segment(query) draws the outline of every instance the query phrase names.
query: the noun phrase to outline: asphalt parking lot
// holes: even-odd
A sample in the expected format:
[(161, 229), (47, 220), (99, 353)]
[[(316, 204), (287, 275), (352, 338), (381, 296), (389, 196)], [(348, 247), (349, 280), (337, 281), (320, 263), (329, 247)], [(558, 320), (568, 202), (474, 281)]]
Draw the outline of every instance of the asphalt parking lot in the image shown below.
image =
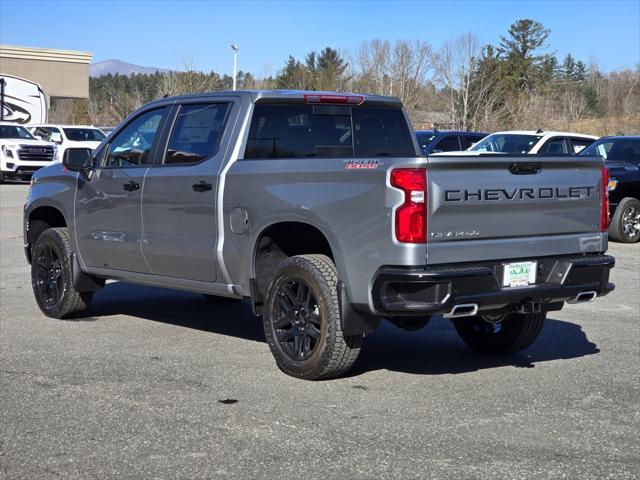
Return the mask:
[(435, 319), (422, 332), (403, 332), (390, 324), (366, 338), (362, 355), (349, 377), (317, 383), (293, 379), (279, 372), (247, 303), (211, 305), (200, 295), (112, 282), (95, 296), (90, 318), (61, 322), (42, 316), (33, 299), (28, 266), (22, 252), (22, 209), (28, 185), (1, 185), (0, 190), (0, 316), (0, 478), (156, 478), (179, 479), (220, 478), (636, 478), (640, 469), (640, 245), (610, 244), (618, 263), (612, 274), (617, 290), (592, 304), (571, 305), (552, 313), (537, 343), (520, 354), (498, 358), (473, 353), (464, 346), (447, 320)]

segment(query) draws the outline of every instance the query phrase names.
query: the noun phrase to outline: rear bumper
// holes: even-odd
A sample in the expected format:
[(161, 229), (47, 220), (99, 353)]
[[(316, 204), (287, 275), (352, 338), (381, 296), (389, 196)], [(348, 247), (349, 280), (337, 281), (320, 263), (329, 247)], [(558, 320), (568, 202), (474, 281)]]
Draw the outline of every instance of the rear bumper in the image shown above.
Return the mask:
[(378, 314), (390, 317), (435, 315), (449, 313), (456, 304), (477, 304), (479, 311), (520, 310), (556, 310), (562, 307), (563, 302), (574, 300), (580, 292), (596, 292), (598, 296), (606, 295), (615, 288), (609, 281), (609, 271), (616, 264), (613, 257), (600, 254), (586, 254), (582, 255), (545, 257), (532, 259), (538, 262), (536, 284), (525, 287), (510, 288), (502, 286), (503, 265), (515, 260), (508, 260), (459, 265), (446, 265), (430, 266), (423, 269), (410, 269), (399, 267), (384, 267), (379, 270), (375, 279), (372, 293), (374, 305)]

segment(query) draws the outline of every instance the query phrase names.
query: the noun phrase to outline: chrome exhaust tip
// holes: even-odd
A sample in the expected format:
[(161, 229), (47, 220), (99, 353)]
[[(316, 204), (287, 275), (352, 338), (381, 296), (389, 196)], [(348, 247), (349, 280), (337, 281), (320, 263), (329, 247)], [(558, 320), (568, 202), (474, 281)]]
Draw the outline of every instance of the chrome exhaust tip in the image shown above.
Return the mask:
[(451, 310), (451, 311), (443, 315), (444, 318), (453, 318), (469, 316), (473, 316), (477, 314), (479, 308), (478, 304), (474, 303), (464, 304), (455, 305)]
[(586, 291), (578, 293), (574, 299), (569, 301), (568, 303), (574, 304), (581, 303), (586, 303), (594, 301), (597, 296), (597, 292), (595, 291)]

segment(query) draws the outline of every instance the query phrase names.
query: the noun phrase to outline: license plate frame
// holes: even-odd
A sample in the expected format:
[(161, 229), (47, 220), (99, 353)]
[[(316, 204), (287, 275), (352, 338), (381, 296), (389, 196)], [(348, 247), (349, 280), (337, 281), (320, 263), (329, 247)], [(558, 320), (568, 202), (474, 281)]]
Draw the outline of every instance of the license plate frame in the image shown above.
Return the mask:
[(537, 261), (520, 261), (503, 264), (503, 271), (502, 286), (506, 288), (516, 288), (529, 286), (536, 284), (537, 265)]

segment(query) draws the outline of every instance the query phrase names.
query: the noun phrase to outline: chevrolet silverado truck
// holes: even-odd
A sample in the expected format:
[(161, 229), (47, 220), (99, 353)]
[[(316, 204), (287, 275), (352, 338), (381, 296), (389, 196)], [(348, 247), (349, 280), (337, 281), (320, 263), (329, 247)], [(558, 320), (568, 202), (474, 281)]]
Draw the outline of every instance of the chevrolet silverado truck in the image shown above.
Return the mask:
[(44, 169), (35, 174), (24, 210), (24, 236), (35, 298), (44, 314), (58, 319), (85, 315), (94, 294), (109, 279), (185, 290), (202, 294), (208, 298), (248, 299), (263, 323), (266, 340), (280, 370), (303, 379), (333, 378), (349, 370), (357, 359), (365, 335), (375, 330), (383, 318), (408, 331), (423, 328), (434, 315), (451, 319), (462, 340), (477, 351), (495, 354), (520, 351), (535, 342), (549, 311), (560, 310), (565, 303), (588, 302), (614, 289), (608, 278), (615, 259), (606, 255), (608, 218), (607, 192), (608, 176), (601, 157), (488, 156), (447, 158), (422, 156), (407, 116), (398, 98), (351, 94), (280, 91), (231, 91), (167, 98), (149, 103), (131, 115), (95, 149), (67, 149), (62, 164)]

